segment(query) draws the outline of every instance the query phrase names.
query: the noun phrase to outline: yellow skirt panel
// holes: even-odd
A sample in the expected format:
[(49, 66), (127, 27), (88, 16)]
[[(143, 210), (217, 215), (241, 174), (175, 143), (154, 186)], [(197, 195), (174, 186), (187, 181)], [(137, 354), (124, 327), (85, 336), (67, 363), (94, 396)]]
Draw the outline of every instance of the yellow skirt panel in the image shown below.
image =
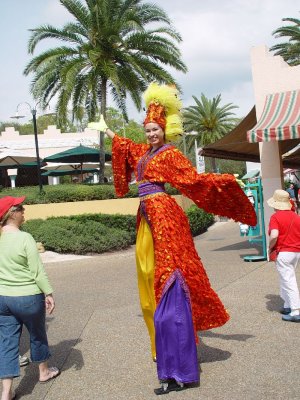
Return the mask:
[(153, 240), (151, 231), (149, 226), (145, 219), (142, 217), (138, 230), (136, 244), (136, 260), (139, 292), (140, 302), (145, 322), (150, 336), (152, 357), (156, 358), (155, 339), (154, 314), (156, 307), (154, 288), (154, 275), (155, 261)]

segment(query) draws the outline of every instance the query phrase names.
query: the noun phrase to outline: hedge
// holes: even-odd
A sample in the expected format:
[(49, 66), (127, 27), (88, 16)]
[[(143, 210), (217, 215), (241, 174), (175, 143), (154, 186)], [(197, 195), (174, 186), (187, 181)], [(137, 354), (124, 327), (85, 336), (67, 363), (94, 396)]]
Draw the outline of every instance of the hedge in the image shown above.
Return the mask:
[[(30, 220), (23, 225), (22, 229), (32, 234), (36, 241), (42, 242), (46, 250), (50, 250), (60, 253), (87, 254), (100, 253), (125, 249), (135, 243), (136, 233), (136, 216), (126, 215), (86, 214), (69, 217), (53, 217), (46, 220), (38, 219), (34, 220)], [(187, 212), (191, 227), (192, 234), (195, 236), (203, 232), (213, 223), (214, 217), (193, 205)]]
[(192, 205), (186, 212), (190, 224), (191, 230), (193, 236), (196, 236), (206, 231), (208, 227), (212, 225), (214, 222), (214, 218), (213, 214), (206, 213), (203, 209), (199, 209), (196, 205)]
[(70, 220), (70, 218), (54, 218), (45, 220), (31, 220), (24, 224), (23, 229), (32, 234), (36, 241), (42, 242), (46, 250), (54, 251), (60, 253), (86, 254), (93, 253), (100, 253), (128, 248), (133, 242), (132, 237), (124, 230), (112, 228), (104, 225), (99, 222), (91, 220), (88, 223), (74, 220)]
[[(72, 202), (90, 200), (101, 200), (117, 198), (113, 184), (65, 184), (61, 185), (45, 185), (43, 193), (40, 194), (38, 189), (36, 186), (15, 188), (13, 189), (9, 188), (1, 189), (0, 194), (1, 197), (9, 195), (10, 196), (16, 196), (16, 197), (25, 195), (26, 197), (24, 204), (42, 204), (66, 202)], [(138, 192), (137, 185), (130, 185), (130, 189), (128, 193), (125, 197), (130, 198), (138, 196)], [(166, 188), (167, 193), (173, 195), (179, 192), (168, 184), (167, 183)]]

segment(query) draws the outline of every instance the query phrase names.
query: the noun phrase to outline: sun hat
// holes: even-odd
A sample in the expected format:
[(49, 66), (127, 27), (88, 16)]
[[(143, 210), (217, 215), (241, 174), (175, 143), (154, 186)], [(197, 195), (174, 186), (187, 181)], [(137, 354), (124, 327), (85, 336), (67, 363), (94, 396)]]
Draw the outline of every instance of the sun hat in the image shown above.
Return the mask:
[(9, 211), (11, 207), (20, 205), (25, 199), (25, 196), (19, 197), (6, 196), (1, 198), (0, 199), (0, 219)]
[(291, 201), (290, 203), (289, 193), (284, 190), (279, 189), (274, 191), (273, 197), (267, 200), (268, 205), (273, 208), (279, 210), (291, 210), (292, 206)]

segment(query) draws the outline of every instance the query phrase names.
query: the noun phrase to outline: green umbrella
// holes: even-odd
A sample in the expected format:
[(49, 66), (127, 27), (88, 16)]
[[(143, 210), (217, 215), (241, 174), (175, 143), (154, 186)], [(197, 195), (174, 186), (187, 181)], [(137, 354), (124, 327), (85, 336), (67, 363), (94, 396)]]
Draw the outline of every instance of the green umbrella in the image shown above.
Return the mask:
[[(51, 170), (42, 173), (42, 176), (56, 176), (73, 175), (78, 175), (78, 170)], [(91, 173), (98, 172), (98, 169), (83, 169), (82, 172), (85, 173)], [(81, 172), (80, 170), (79, 172)]]
[[(81, 164), (89, 162), (98, 162), (100, 153), (99, 149), (92, 148), (81, 145), (78, 146), (65, 151), (54, 154), (43, 159), (43, 161), (48, 162), (73, 163), (79, 163)], [(105, 152), (105, 161), (111, 161), (111, 154)]]
[[(81, 163), (81, 178), (82, 176), (82, 164), (89, 162), (99, 162), (99, 155), (102, 150), (97, 149), (84, 146), (82, 145), (78, 146), (59, 153), (54, 154), (43, 159), (43, 161), (48, 162), (73, 163)], [(111, 154), (105, 152), (105, 161), (111, 161)]]

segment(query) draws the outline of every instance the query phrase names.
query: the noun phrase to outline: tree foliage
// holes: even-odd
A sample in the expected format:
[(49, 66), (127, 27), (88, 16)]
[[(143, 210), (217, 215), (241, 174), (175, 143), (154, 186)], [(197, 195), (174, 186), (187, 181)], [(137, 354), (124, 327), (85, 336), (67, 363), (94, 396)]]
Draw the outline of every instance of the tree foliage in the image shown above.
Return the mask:
[[(208, 144), (213, 143), (222, 137), (230, 131), (236, 126), (238, 119), (232, 111), (238, 107), (231, 103), (223, 105), (221, 105), (221, 96), (220, 94), (212, 99), (209, 99), (202, 93), (200, 100), (195, 96), (192, 96), (196, 104), (185, 108), (183, 114), (184, 126), (185, 132), (190, 133), (192, 132), (197, 135), (186, 135), (186, 145), (188, 153), (194, 145), (196, 139), (198, 147), (202, 147)], [(214, 159), (212, 159), (212, 168), (215, 172), (217, 171)]]
[(281, 20), (291, 23), (291, 25), (285, 25), (275, 30), (272, 34), (275, 38), (283, 38), (287, 40), (275, 45), (270, 48), (271, 51), (274, 51), (275, 55), (280, 55), (290, 66), (295, 66), (300, 64), (300, 20), (295, 18), (284, 18)]
[(141, 109), (141, 95), (150, 81), (155, 80), (162, 82), (174, 82), (173, 77), (163, 66), (170, 66), (181, 71), (186, 71), (186, 67), (181, 60), (180, 52), (176, 44), (181, 41), (180, 35), (172, 26), (167, 14), (158, 5), (135, 0), (59, 0), (62, 4), (76, 20), (65, 25), (60, 29), (50, 25), (44, 25), (31, 30), (31, 35), (28, 46), (29, 53), (33, 54), (38, 43), (45, 39), (57, 39), (62, 42), (61, 46), (52, 48), (31, 59), (23, 73), (35, 75), (32, 82), (32, 94), (46, 105), (54, 96), (58, 96), (57, 111), (59, 119), (65, 121), (69, 104), (72, 108), (73, 115), (80, 118), (82, 107), (88, 112), (89, 121), (94, 120), (101, 102), (101, 113), (105, 115), (107, 90), (111, 92), (113, 98), (126, 118), (126, 98), (129, 93), (136, 107)]
[[(82, 118), (82, 110), (87, 111), (88, 121), (94, 121), (100, 109), (105, 118), (108, 90), (126, 120), (127, 119), (126, 98), (129, 94), (137, 108), (141, 109), (141, 96), (150, 81), (174, 83), (174, 79), (165, 67), (169, 66), (185, 73), (186, 67), (182, 61), (180, 52), (177, 45), (181, 40), (179, 33), (174, 29), (169, 18), (162, 8), (152, 3), (145, 3), (140, 0), (60, 0), (61, 3), (74, 18), (74, 22), (67, 23), (60, 29), (50, 25), (44, 25), (33, 29), (28, 45), (29, 54), (33, 54), (38, 43), (46, 39), (55, 39), (61, 41), (62, 45), (47, 50), (32, 58), (24, 70), (25, 75), (34, 74), (31, 88), (34, 98), (39, 100), (45, 107), (53, 97), (57, 98), (57, 116), (61, 127), (65, 122), (70, 105), (73, 117), (78, 119)], [(99, 183), (104, 181), (104, 157), (100, 157)], [(100, 148), (104, 150), (104, 134), (100, 133)]]
[(200, 100), (195, 96), (192, 97), (197, 105), (190, 106), (184, 109), (183, 115), (185, 132), (194, 132), (198, 135), (188, 137), (187, 140), (191, 146), (195, 139), (201, 147), (214, 142), (222, 137), (231, 130), (236, 124), (238, 120), (232, 110), (237, 108), (239, 108), (231, 103), (221, 106), (221, 96), (220, 94), (212, 99), (209, 99), (202, 93)]
[[(107, 110), (106, 121), (111, 130), (116, 133), (120, 136), (126, 137), (132, 140), (136, 143), (145, 143), (146, 139), (143, 127), (134, 120), (130, 120), (126, 122), (121, 112), (120, 112), (114, 108), (110, 107)], [(106, 138), (105, 143), (105, 148), (111, 151), (111, 139)]]

